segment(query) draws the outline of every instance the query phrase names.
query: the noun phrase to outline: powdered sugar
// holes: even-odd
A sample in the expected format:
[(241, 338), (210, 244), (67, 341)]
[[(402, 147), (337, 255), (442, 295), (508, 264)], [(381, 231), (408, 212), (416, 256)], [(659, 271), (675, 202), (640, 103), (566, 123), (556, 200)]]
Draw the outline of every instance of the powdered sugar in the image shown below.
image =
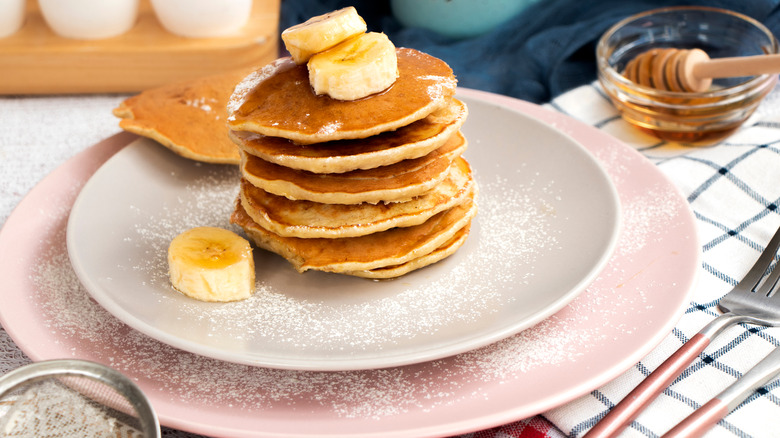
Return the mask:
[[(236, 197), (238, 192), (237, 181), (240, 179), (238, 169), (234, 167), (208, 167), (196, 163), (192, 165), (203, 169), (203, 176), (185, 188), (186, 196), (175, 198), (173, 202), (162, 206), (160, 214), (149, 217), (145, 220), (140, 220), (135, 224), (133, 232), (126, 239), (146, 248), (143, 258), (138, 258), (132, 268), (150, 280), (149, 287), (168, 287), (167, 264), (167, 249), (170, 242), (178, 233), (190, 228), (207, 225), (237, 230), (239, 228), (230, 226), (229, 219), (232, 208), (232, 202)], [(147, 213), (139, 211), (139, 218)]]
[(227, 104), (228, 116), (229, 121), (233, 118), (232, 113), (238, 111), (252, 91), (260, 84), (281, 70), (291, 68), (296, 65), (290, 57), (282, 57), (266, 65), (260, 69), (252, 72), (243, 79), (235, 88), (233, 93), (229, 99)]
[(426, 88), (428, 96), (434, 101), (443, 99), (446, 97), (451, 95), (457, 84), (457, 82), (453, 77), (449, 77), (432, 75), (423, 75), (418, 78), (418, 80), (432, 82)]
[[(153, 290), (151, 295), (167, 313), (181, 319), (185, 326), (189, 320), (207, 337), (214, 337), (215, 342), (203, 342), (212, 347), (223, 340), (244, 341), (260, 345), (269, 356), (290, 354), (296, 360), (326, 357), (343, 360), (373, 357), (381, 351), (391, 355), (397, 346), (420, 342), (420, 348), (426, 345), (425, 336), (466, 336), (471, 326), (482, 327), (481, 321), (517, 298), (514, 289), (533, 275), (534, 260), (548, 247), (554, 247), (556, 239), (546, 219), (551, 213), (528, 189), (503, 188), (505, 181), (488, 182), (478, 201), (481, 210), (467, 247), (455, 254), (462, 260), (390, 282), (374, 282), (318, 272), (298, 274), (280, 258), (258, 250), (256, 261), (258, 274), (255, 295), (249, 299), (220, 306), (205, 306), (200, 302), (182, 299), (168, 284), (166, 265), (166, 248), (171, 239), (184, 229), (205, 225), (232, 228), (228, 221), (236, 194), (238, 177), (234, 169), (202, 167), (203, 176), (189, 182), (181, 195), (152, 214), (146, 213), (133, 227), (135, 231), (130, 240), (140, 247), (132, 265), (143, 285)], [(310, 353), (294, 351), (306, 348)]]
[(677, 216), (680, 206), (678, 197), (658, 186), (647, 187), (644, 194), (631, 200), (631, 204), (624, 206), (623, 220), (626, 227), (632, 230), (631, 234), (617, 250), (622, 254), (634, 254), (649, 244), (648, 240), (658, 236), (658, 231), (672, 224)]
[[(253, 412), (296, 406), (295, 412), (327, 412), (338, 417), (383, 419), (419, 409), (431, 411), (473, 396), (463, 389), (499, 380), (519, 378), (525, 372), (576, 359), (581, 343), (598, 340), (589, 331), (569, 335), (558, 329), (569, 322), (555, 318), (521, 334), (494, 345), (453, 358), (406, 367), (333, 373), (276, 370), (229, 363), (184, 352), (158, 342), (125, 326), (91, 299), (71, 270), (61, 229), (47, 245), (50, 249), (33, 273), (40, 305), (52, 332), (65, 343), (71, 344), (73, 357), (91, 357), (133, 376), (157, 397), (196, 406), (222, 406)], [(237, 346), (256, 335), (287, 339), (291, 348), (310, 348), (320, 343), (366, 349), (388, 340), (398, 343), (413, 337), (436, 332), (442, 325), (468, 323), (483, 320), (511, 298), (491, 289), (497, 282), (518, 280), (511, 278), (486, 281), (486, 274), (476, 273), (471, 268), (489, 263), (506, 263), (507, 274), (520, 263), (532, 266), (537, 253), (532, 247), (554, 244), (555, 238), (545, 224), (549, 209), (534, 207), (528, 188), (506, 188), (501, 180), (486, 181), (479, 202), (481, 211), (471, 239), (481, 249), (464, 252), (464, 261), (453, 265), (450, 273), (422, 287), (367, 302), (352, 297), (338, 309), (338, 320), (322, 300), (306, 299), (272, 287), (260, 279), (257, 297), (229, 306), (212, 307), (206, 313), (194, 306), (183, 315), (210, 324), (235, 324), (230, 331)], [(235, 169), (206, 167), (203, 176), (187, 186), (187, 194), (135, 228), (135, 244), (150, 247), (148, 264), (138, 264), (135, 269), (149, 274), (147, 286), (167, 287), (162, 255), (169, 239), (182, 227), (215, 223), (224, 225), (231, 205), (223, 200), (235, 196)], [(504, 247), (506, 239), (516, 239), (515, 248), (508, 257), (495, 257), (495, 246)], [(525, 229), (523, 244), (511, 233), (511, 229)], [(358, 279), (364, 289), (385, 284)], [(218, 200), (224, 203), (223, 208), (214, 208)], [(219, 379), (203, 378), (218, 373)], [(549, 350), (550, 341), (559, 347)]]
[(213, 105), (219, 104), (218, 103), (217, 99), (213, 98), (200, 97), (196, 99), (189, 99), (185, 100), (185, 104), (192, 107), (197, 108), (205, 112), (211, 112), (213, 109)]
[(64, 231), (58, 234), (50, 252), (34, 274), (42, 310), (51, 322), (49, 327), (63, 342), (73, 344), (73, 357), (90, 357), (114, 367), (144, 383), (144, 389), (159, 398), (195, 406), (229, 406), (231, 410), (260, 411), (296, 406), (299, 413), (324, 410), (343, 418), (380, 418), (402, 414), (411, 409), (433, 410), (472, 396), (462, 392), (463, 387), (522, 377), (524, 372), (577, 359), (583, 343), (596, 341), (599, 337), (589, 331), (567, 333), (566, 326), (575, 322), (554, 317), (532, 329), (501, 342), (454, 358), (417, 366), (368, 371), (329, 373), (277, 370), (233, 364), (182, 352), (153, 340), (123, 325), (90, 299), (70, 268), (64, 248)]
[(333, 134), (339, 131), (342, 125), (342, 123), (338, 121), (335, 121), (330, 123), (324, 124), (316, 133), (316, 135), (320, 135), (325, 136)]

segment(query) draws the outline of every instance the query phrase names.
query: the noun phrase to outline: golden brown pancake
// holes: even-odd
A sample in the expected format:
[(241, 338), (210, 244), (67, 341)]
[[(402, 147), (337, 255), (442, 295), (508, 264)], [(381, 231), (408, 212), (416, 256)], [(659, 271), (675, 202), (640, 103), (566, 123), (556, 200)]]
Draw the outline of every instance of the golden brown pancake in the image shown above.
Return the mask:
[(397, 48), (399, 77), (394, 84), (385, 91), (354, 101), (341, 101), (325, 96), (317, 96), (310, 87), (308, 71), (306, 65), (297, 65), (289, 58), (282, 58), (247, 76), (236, 88), (228, 104), (228, 124), (233, 131), (247, 131), (269, 136), (282, 137), (301, 144), (309, 144), (344, 139), (364, 138), (405, 126), (424, 117), (447, 104), (455, 92), (456, 80), (450, 67), (444, 61), (412, 49)]
[(395, 227), (404, 227), (418, 225), (438, 213), (451, 208), (471, 198), (475, 186), (468, 163), (462, 158), (458, 156), (450, 167), (447, 178), (427, 193), (406, 202), (344, 205), (338, 204), (325, 204), (308, 201), (294, 201), (281, 196), (274, 195), (256, 187), (242, 178), (239, 196), (243, 207), (252, 220), (262, 227), (281, 236), (307, 238), (331, 238), (354, 237), (383, 231)]
[(122, 119), (119, 124), (122, 129), (153, 139), (181, 156), (200, 161), (215, 163), (240, 164), (240, 158), (237, 146), (230, 140), (226, 123), (227, 113), (226, 105), (236, 84), (248, 73), (245, 69), (237, 72), (233, 72), (167, 85), (144, 91), (123, 101), (118, 107), (113, 110), (114, 115)]
[(358, 170), (337, 174), (317, 174), (301, 170), (291, 169), (271, 163), (243, 152), (241, 169), (243, 177), (253, 185), (270, 193), (296, 200), (307, 200), (315, 202), (331, 204), (350, 204), (405, 201), (429, 191), (446, 177), (450, 165), (454, 159), (462, 154), (467, 145), (464, 136), (457, 131), (444, 145), (421, 158), (405, 160), (395, 164), (366, 170)]
[(394, 131), (385, 132), (365, 139), (343, 140), (307, 145), (300, 145), (279, 137), (270, 137), (255, 133), (230, 131), (231, 137), (236, 144), (247, 153), (285, 167), (317, 173), (341, 173), (361, 169), (367, 169), (394, 164), (402, 160), (422, 157), (445, 143), (463, 124), (467, 116), (467, 106), (454, 98), (448, 105), (411, 124)]
[(461, 247), (469, 235), (471, 224), (469, 224), (457, 231), (455, 235), (447, 242), (429, 254), (422, 256), (402, 264), (368, 270), (343, 272), (343, 274), (366, 278), (377, 279), (385, 279), (394, 278), (437, 262), (451, 255)]
[(430, 254), (450, 241), (460, 230), (469, 225), (476, 212), (476, 204), (471, 199), (449, 210), (439, 213), (420, 225), (410, 227), (394, 228), (385, 231), (364, 236), (332, 239), (322, 238), (305, 239), (292, 237), (282, 237), (263, 228), (253, 221), (242, 207), (240, 202), (236, 202), (236, 208), (231, 217), (231, 222), (241, 227), (255, 244), (260, 247), (276, 253), (288, 260), (300, 273), (310, 269), (338, 273), (349, 273), (401, 265)]

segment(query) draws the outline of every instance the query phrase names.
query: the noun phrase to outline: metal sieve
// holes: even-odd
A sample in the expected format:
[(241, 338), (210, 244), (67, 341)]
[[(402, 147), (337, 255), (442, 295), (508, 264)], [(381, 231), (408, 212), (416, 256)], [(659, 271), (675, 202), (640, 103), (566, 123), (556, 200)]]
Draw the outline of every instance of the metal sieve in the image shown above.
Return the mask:
[(153, 438), (160, 438), (159, 421), (147, 398), (137, 385), (121, 373), (104, 365), (82, 360), (52, 360), (34, 363), (15, 369), (0, 378), (0, 437), (24, 437), (56, 436)]

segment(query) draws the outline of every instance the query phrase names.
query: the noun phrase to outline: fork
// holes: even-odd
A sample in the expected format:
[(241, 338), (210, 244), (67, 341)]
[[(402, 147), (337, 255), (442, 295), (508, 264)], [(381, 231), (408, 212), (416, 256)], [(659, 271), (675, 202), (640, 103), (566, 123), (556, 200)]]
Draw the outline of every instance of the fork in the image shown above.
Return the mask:
[(728, 328), (738, 323), (747, 323), (765, 326), (780, 326), (780, 294), (774, 294), (780, 274), (780, 269), (774, 269), (768, 277), (762, 282), (775, 258), (780, 242), (780, 229), (778, 229), (758, 259), (745, 276), (731, 291), (721, 298), (718, 304), (723, 313), (708, 324), (682, 346), (616, 405), (592, 428), (585, 434), (583, 438), (603, 438), (616, 436), (626, 427), (707, 347), (714, 338)]

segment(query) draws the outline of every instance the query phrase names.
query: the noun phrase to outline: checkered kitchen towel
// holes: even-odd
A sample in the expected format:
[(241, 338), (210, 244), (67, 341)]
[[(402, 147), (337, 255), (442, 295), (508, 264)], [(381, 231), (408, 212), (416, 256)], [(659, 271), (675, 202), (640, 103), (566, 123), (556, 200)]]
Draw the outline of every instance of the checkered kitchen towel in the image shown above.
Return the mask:
[[(570, 436), (581, 436), (665, 359), (719, 314), (717, 303), (747, 272), (780, 224), (780, 88), (771, 93), (750, 120), (731, 137), (714, 146), (690, 146), (662, 141), (636, 130), (621, 119), (597, 83), (566, 92), (549, 104), (554, 109), (599, 128), (633, 147), (657, 165), (687, 199), (697, 220), (698, 235), (702, 248), (702, 264), (692, 301), (677, 326), (654, 351), (629, 370), (608, 384), (572, 402), (543, 415)], [(622, 436), (629, 437), (659, 436), (717, 394), (780, 344), (780, 329), (739, 324), (720, 335), (703, 353), (630, 427)], [(780, 437), (780, 380), (775, 380), (756, 392), (712, 430), (706, 437)]]

